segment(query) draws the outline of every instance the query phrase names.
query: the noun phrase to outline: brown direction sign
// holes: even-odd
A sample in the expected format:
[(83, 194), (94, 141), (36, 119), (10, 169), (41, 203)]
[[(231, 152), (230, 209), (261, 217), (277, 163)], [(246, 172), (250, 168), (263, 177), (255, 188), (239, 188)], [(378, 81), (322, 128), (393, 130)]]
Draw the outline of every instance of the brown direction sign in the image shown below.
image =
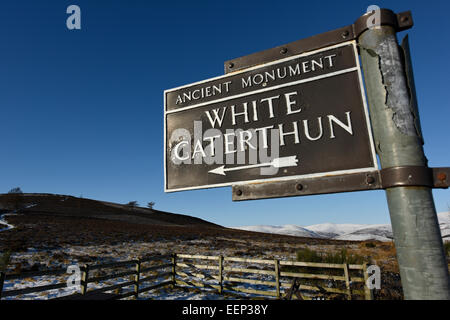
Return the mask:
[(303, 178), (371, 171), (378, 169), (373, 145), (355, 40), (343, 43), (249, 68), (244, 70), (165, 91), (164, 95), (165, 153), (165, 192)]

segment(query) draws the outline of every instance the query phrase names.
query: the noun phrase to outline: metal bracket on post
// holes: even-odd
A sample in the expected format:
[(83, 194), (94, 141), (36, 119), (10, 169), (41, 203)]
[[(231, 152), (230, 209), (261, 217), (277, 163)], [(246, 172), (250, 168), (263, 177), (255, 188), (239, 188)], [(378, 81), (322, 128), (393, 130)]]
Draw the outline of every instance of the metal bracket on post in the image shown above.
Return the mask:
[(405, 166), (403, 167), (397, 167), (387, 168), (380, 170), (381, 179), (382, 183), (382, 188), (385, 189), (393, 187), (404, 186), (418, 186), (433, 187), (434, 183), (433, 182), (432, 169), (427, 167), (415, 166)]
[[(371, 13), (367, 13), (357, 19), (355, 23), (341, 28), (303, 39), (292, 42), (287, 44), (234, 59), (226, 61), (224, 64), (225, 74), (244, 69), (261, 64), (295, 55), (348, 41), (357, 39), (364, 31), (368, 29), (368, 19), (372, 17)], [(388, 9), (380, 9), (379, 25), (390, 25), (397, 31), (403, 31), (413, 27), (413, 21), (411, 11), (402, 12), (397, 14)]]
[(302, 179), (295, 179), (284, 181), (272, 181), (272, 182), (237, 185), (232, 185), (232, 200), (237, 201), (252, 200), (285, 197), (335, 193), (355, 191), (377, 190), (398, 187), (410, 186), (449, 189), (450, 179), (450, 167), (431, 168), (418, 166), (404, 166), (402, 167), (395, 167), (372, 171), (359, 173), (312, 178)]
[[(380, 26), (385, 25), (391, 26), (398, 32), (403, 31), (409, 29), (413, 26), (413, 20), (412, 16), (411, 11), (401, 12), (403, 13), (396, 14), (392, 11), (388, 9), (380, 9), (379, 18), (379, 23), (376, 24)], [(358, 18), (352, 26), (353, 28), (353, 34), (356, 40), (365, 30), (369, 29), (368, 25), (371, 25), (368, 23), (368, 19), (372, 18), (372, 14), (370, 12), (365, 14)]]

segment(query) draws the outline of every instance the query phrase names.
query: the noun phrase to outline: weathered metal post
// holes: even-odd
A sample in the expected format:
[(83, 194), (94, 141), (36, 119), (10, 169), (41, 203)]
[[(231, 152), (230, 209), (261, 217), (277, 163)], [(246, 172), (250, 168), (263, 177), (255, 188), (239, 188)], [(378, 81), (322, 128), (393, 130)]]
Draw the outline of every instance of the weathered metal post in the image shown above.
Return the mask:
[[(367, 28), (358, 39), (368, 98), (371, 120), (376, 148), (383, 169), (408, 166), (427, 167), (427, 161), (422, 147), (423, 143), (418, 114), (414, 104), (414, 90), (406, 78), (404, 54), (398, 43), (395, 28), (390, 25), (381, 25)], [(396, 186), (386, 189), (386, 193), (405, 299), (450, 299), (449, 277), (446, 260), (432, 193), (429, 187)]]

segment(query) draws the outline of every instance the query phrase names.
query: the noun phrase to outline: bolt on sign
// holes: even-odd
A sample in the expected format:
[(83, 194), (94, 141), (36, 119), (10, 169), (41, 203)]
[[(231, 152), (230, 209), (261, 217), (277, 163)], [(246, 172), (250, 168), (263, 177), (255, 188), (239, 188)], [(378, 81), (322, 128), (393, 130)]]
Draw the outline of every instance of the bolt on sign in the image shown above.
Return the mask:
[(165, 155), (165, 192), (284, 180), (371, 171), (378, 169), (372, 138), (355, 40), (270, 62), (218, 77), (164, 91)]

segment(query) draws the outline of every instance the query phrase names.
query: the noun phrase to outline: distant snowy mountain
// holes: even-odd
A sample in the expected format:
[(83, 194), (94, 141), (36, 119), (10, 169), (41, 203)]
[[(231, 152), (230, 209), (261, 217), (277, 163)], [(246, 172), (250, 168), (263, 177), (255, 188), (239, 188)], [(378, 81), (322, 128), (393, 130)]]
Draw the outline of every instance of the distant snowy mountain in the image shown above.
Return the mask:
[[(385, 224), (372, 225), (368, 224), (345, 224), (323, 223), (325, 224), (320, 224), (303, 227), (294, 225), (272, 226), (267, 225), (235, 227), (237, 229), (259, 232), (282, 234), (303, 237), (320, 238), (324, 238), (340, 240), (355, 240), (359, 241), (368, 240), (391, 241), (393, 238), (391, 224)], [(442, 236), (445, 240), (450, 240), (450, 212), (443, 212), (438, 214), (438, 215)]]
[(443, 213), (439, 213), (438, 216), (441, 232), (443, 239), (446, 240), (450, 241), (450, 212), (441, 212)]
[(379, 224), (381, 225), (373, 225), (365, 226), (351, 232), (345, 233), (333, 238), (339, 240), (353, 240), (360, 241), (367, 240), (390, 241), (394, 238), (393, 237), (391, 225), (385, 225)]
[(268, 226), (261, 225), (257, 226), (246, 226), (234, 228), (237, 229), (249, 231), (269, 233), (289, 235), (302, 237), (323, 238), (321, 235), (313, 231), (307, 229), (303, 227), (294, 225), (274, 226)]
[(365, 228), (370, 227), (370, 225), (356, 224), (341, 224), (327, 223), (322, 224), (312, 225), (310, 226), (304, 227), (326, 238), (334, 238), (340, 236), (344, 234), (355, 232), (357, 230)]

